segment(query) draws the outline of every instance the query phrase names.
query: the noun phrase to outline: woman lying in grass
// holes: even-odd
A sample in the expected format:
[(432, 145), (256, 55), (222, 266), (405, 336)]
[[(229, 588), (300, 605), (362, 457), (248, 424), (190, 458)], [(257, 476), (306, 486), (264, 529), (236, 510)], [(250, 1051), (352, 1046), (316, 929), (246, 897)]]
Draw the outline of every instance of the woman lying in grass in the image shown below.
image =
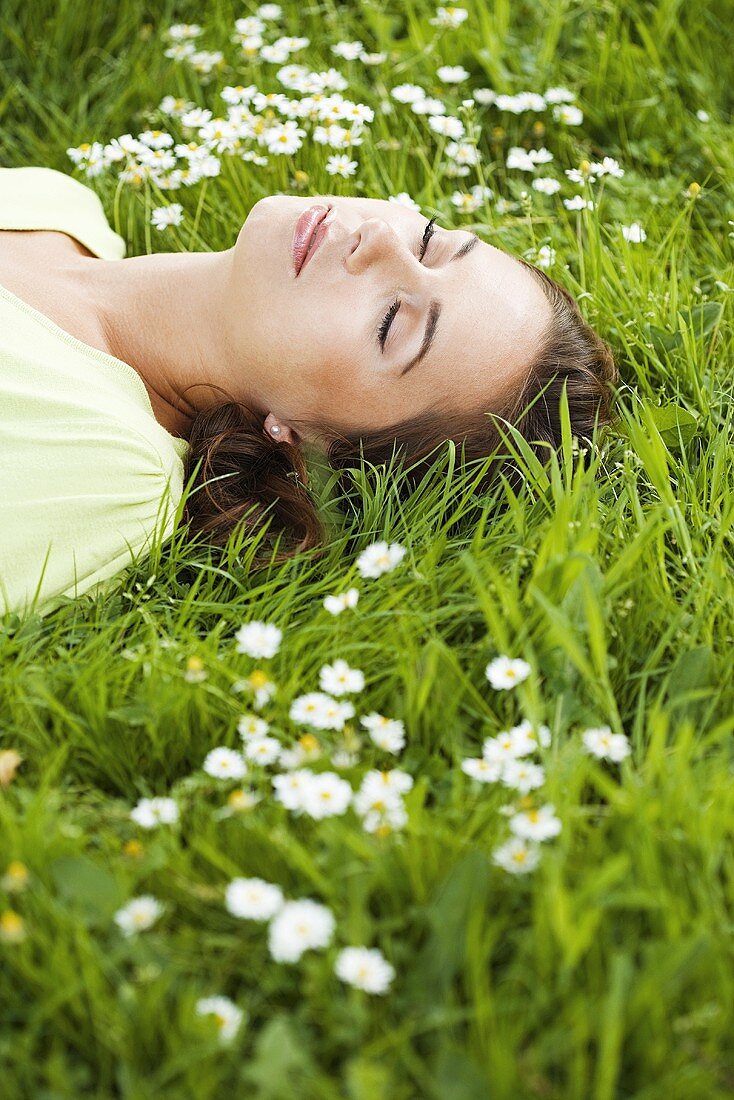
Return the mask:
[(608, 346), (584, 321), (572, 296), (540, 270), (460, 229), (444, 229), (403, 204), (364, 198), (270, 196), (255, 203), (231, 248), (220, 252), (160, 253), (123, 259), (124, 241), (110, 229), (95, 192), (64, 174), (43, 168), (0, 169), (0, 289), (10, 411), (0, 450), (5, 495), (0, 538), (0, 576), (9, 609), (34, 595), (48, 550), (41, 597), (78, 594), (120, 571), (155, 528), (162, 499), (176, 506), (190, 476), (194, 475), (184, 514), (191, 527), (221, 546), (236, 523), (271, 521), (270, 536), (284, 533), (289, 555), (317, 546), (325, 539), (321, 519), (308, 491), (304, 446), (321, 449), (335, 468), (358, 463), (360, 449), (373, 464), (389, 460), (394, 449), (416, 479), (423, 459), (448, 438), (463, 444), (466, 459), (489, 456), (501, 440), (490, 412), (516, 425), (542, 458), (560, 440), (558, 397), (566, 384), (573, 431), (582, 438), (608, 419), (613, 360)]

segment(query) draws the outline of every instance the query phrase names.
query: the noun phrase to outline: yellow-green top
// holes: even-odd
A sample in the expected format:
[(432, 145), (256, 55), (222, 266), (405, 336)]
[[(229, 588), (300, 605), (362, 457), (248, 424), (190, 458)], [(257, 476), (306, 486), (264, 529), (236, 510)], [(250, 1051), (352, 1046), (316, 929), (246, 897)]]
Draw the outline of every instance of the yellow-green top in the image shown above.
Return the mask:
[[(0, 284), (0, 614), (10, 611), (45, 615), (64, 598), (82, 595), (110, 580), (147, 546), (150, 537), (162, 527), (164, 541), (172, 536), (183, 488), (184, 461), (189, 445), (157, 423), (144, 382), (130, 364), (78, 340)], [(125, 242), (108, 224), (100, 199), (92, 189), (62, 172), (42, 167), (0, 168), (0, 230), (62, 230), (105, 261), (124, 258)]]

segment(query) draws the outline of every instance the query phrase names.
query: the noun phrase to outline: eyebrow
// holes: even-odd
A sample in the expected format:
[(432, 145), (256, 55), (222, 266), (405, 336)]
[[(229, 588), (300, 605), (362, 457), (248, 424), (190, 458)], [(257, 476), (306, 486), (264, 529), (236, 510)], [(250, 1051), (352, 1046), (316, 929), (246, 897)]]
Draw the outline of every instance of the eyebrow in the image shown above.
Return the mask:
[[(406, 364), (400, 372), (402, 376), (419, 363), (427, 353), (434, 340), (438, 320), (442, 311), (442, 303), (436, 299), (431, 299), (426, 326), (420, 349), (414, 358)], [(480, 238), (473, 232), (468, 240), (460, 247), (451, 258), (450, 263), (465, 256), (480, 242)]]

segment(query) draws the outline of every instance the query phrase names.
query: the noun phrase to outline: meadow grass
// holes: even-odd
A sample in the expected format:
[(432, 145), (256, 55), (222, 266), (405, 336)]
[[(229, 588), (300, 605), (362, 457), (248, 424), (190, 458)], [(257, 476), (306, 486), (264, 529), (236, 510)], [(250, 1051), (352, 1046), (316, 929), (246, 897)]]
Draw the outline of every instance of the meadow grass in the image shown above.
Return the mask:
[[(475, 1100), (723, 1100), (734, 1091), (732, 904), (734, 669), (732, 358), (732, 77), (729, 2), (465, 0), (468, 19), (453, 30), (432, 27), (433, 4), (284, 3), (273, 33), (311, 39), (292, 61), (345, 73), (348, 97), (376, 108), (352, 178), (326, 174), (327, 148), (312, 142), (263, 166), (223, 154), (221, 175), (171, 192), (119, 183), (114, 168), (88, 180), (65, 150), (172, 123), (155, 110), (166, 93), (215, 110), (219, 88), (243, 83), (278, 91), (274, 63), (239, 60), (229, 38), (234, 21), (257, 10), (226, 3), (10, 3), (0, 12), (2, 164), (58, 167), (94, 187), (131, 254), (153, 250), (229, 248), (251, 205), (266, 193), (409, 195), (426, 211), (532, 260), (545, 243), (557, 254), (549, 271), (578, 297), (586, 316), (613, 345), (621, 373), (615, 429), (580, 456), (569, 432), (547, 471), (508, 433), (526, 481), (520, 494), (503, 482), (482, 495), (454, 447), (443, 448), (427, 480), (406, 500), (397, 470), (354, 467), (350, 497), (339, 509), (330, 471), (316, 467), (313, 481), (331, 528), (329, 552), (253, 570), (255, 539), (235, 537), (221, 559), (180, 535), (135, 563), (104, 596), (73, 601), (44, 618), (6, 615), (0, 627), (0, 747), (23, 757), (0, 791), (0, 1045), (3, 1097), (48, 1100), (83, 1096), (137, 1100), (234, 1095), (264, 1100)], [(237, 721), (254, 706), (241, 681), (260, 668), (278, 690), (257, 712), (288, 747), (306, 732), (288, 716), (292, 700), (318, 688), (320, 668), (340, 657), (366, 676), (355, 707), (404, 721), (406, 746), (395, 755), (376, 747), (356, 717), (341, 730), (316, 730), (321, 752), (312, 770), (332, 768), (332, 751), (354, 753), (338, 773), (356, 789), (367, 769), (400, 769), (413, 778), (404, 827), (367, 832), (355, 811), (321, 819), (294, 814), (272, 795), (275, 768), (251, 763), (245, 781), (213, 778), (201, 766), (213, 747), (242, 748)], [(492, 856), (510, 834), (503, 809), (518, 793), (471, 777), (460, 765), (482, 754), (482, 741), (525, 720), (550, 727), (536, 803), (552, 803), (563, 825), (529, 874), (509, 874)], [(584, 122), (564, 127), (550, 115), (478, 109), (480, 163), (468, 178), (449, 178), (440, 165), (441, 139), (402, 103), (376, 109), (404, 81), (445, 99), (450, 115), (477, 86), (507, 94), (562, 85), (574, 91)], [(337, 925), (331, 944), (290, 964), (271, 957), (265, 924), (236, 918), (223, 903), (228, 882), (255, 876), (329, 907)], [(347, 944), (379, 948), (396, 973), (384, 995), (367, 994), (335, 976), (334, 957)], [(172, 23), (201, 23), (204, 49), (223, 49), (227, 62), (207, 75), (164, 55)], [(547, 145), (562, 194), (533, 192), (528, 175), (504, 168), (508, 147)], [(252, 620), (275, 624), (284, 634), (272, 659), (236, 652), (235, 631)], [(131, 898), (152, 894), (165, 908), (152, 927), (125, 937), (113, 918)], [(618, 763), (585, 752), (581, 731), (605, 725), (629, 738), (631, 753)], [(381, 539), (406, 547), (403, 561), (381, 577), (362, 579), (357, 555)], [(129, 817), (140, 798), (157, 795), (176, 799), (180, 821), (146, 830)], [(196, 1001), (226, 995), (244, 1014), (234, 1040), (226, 1044)], [(484, 669), (499, 654), (527, 660), (532, 673), (513, 690), (493, 690)], [(562, 171), (605, 156), (617, 157), (625, 176), (574, 188)], [(356, 39), (388, 58), (374, 68), (333, 55), (331, 44)], [(182, 223), (161, 233), (151, 226), (151, 208), (176, 201), (185, 208)], [(464, 214), (448, 196), (479, 182), (495, 194)], [(359, 604), (333, 616), (322, 601), (354, 585)], [(438, 65), (463, 65), (472, 75), (454, 88), (435, 77)], [(595, 209), (572, 212), (560, 200), (578, 191), (595, 199)], [(620, 225), (643, 224), (647, 240), (626, 241)]]

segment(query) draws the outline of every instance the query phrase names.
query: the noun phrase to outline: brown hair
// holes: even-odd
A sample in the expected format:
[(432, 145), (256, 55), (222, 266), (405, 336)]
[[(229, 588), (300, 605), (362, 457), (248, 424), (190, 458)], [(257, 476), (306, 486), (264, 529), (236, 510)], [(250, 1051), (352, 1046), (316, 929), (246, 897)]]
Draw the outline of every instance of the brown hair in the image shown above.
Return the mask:
[[(391, 461), (393, 454), (407, 468), (405, 484), (413, 487), (436, 460), (436, 448), (448, 439), (460, 443), (465, 461), (487, 458), (498, 451), (503, 435), (495, 416), (514, 424), (543, 464), (561, 441), (559, 401), (565, 385), (572, 430), (579, 439), (591, 438), (595, 423), (602, 426), (610, 421), (611, 387), (617, 376), (611, 349), (584, 320), (574, 297), (542, 270), (516, 257), (541, 284), (551, 307), (551, 318), (520, 391), (504, 409), (471, 412), (433, 407), (416, 416), (378, 430), (344, 431), (311, 424), (325, 443), (326, 460), (337, 471), (360, 463), (360, 450), (367, 462), (377, 465)], [(279, 562), (324, 544), (325, 530), (308, 488), (308, 475), (302, 446), (272, 440), (263, 430), (262, 418), (238, 401), (232, 400), (199, 413), (193, 421), (185, 467), (186, 483), (201, 460), (183, 513), (191, 534), (200, 533), (213, 545), (223, 547), (232, 531), (242, 522), (257, 528), (268, 522), (267, 540), (281, 536), (295, 544), (273, 559)], [(487, 485), (500, 469), (511, 476), (518, 473), (508, 455), (500, 455), (487, 467)]]

